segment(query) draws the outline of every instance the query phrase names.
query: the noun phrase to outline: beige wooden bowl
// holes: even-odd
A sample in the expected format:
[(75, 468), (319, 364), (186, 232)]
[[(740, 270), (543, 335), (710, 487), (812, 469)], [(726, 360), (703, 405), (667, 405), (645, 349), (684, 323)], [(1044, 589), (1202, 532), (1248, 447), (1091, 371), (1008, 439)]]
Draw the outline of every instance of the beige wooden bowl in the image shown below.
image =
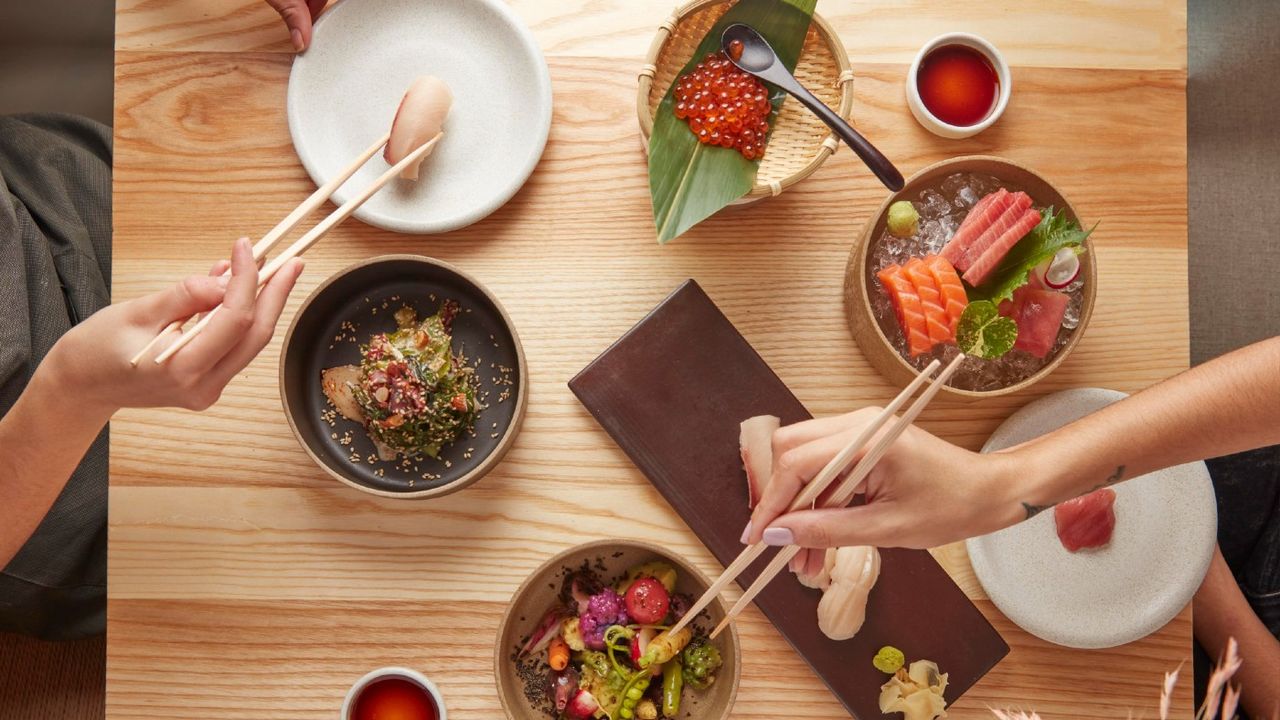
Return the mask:
[[(647, 149), (655, 112), (671, 85), (709, 31), (733, 3), (728, 0), (694, 0), (676, 9), (660, 27), (651, 45), (639, 78), (637, 113), (644, 144)], [(823, 122), (792, 98), (782, 105), (774, 123), (752, 190), (737, 202), (749, 202), (778, 194), (812, 174), (839, 147), (839, 141)], [(835, 30), (815, 12), (794, 74), (799, 82), (846, 120), (852, 122), (853, 74), (847, 52)]]
[[(509, 720), (555, 720), (526, 696), (524, 682), (517, 671), (516, 654), (547, 611), (557, 603), (565, 573), (589, 565), (605, 582), (611, 582), (633, 565), (654, 560), (664, 561), (674, 567), (678, 574), (676, 591), (696, 599), (710, 586), (710, 580), (691, 564), (656, 545), (639, 541), (618, 539), (589, 542), (561, 552), (538, 567), (515, 592), (505, 612), (498, 631), (494, 659), (494, 670), (499, 698)], [(721, 650), (723, 664), (713, 685), (704, 691), (685, 690), (679, 713), (680, 720), (725, 720), (730, 716), (740, 680), (740, 644), (736, 624), (713, 641)], [(705, 611), (710, 618), (694, 621), (695, 632), (709, 630), (725, 616), (725, 607), (717, 599)]]
[[(869, 296), (868, 257), (871, 242), (884, 231), (889, 205), (898, 200), (916, 198), (922, 189), (954, 173), (967, 172), (990, 175), (1028, 193), (1036, 206), (1052, 206), (1065, 210), (1068, 217), (1080, 224), (1080, 218), (1070, 203), (1051, 183), (1029, 168), (1001, 158), (988, 156), (966, 156), (940, 162), (925, 168), (908, 179), (904, 189), (887, 197), (866, 225), (860, 238), (851, 251), (846, 269), (844, 288), (845, 311), (853, 336), (872, 365), (895, 385), (904, 386), (917, 376), (917, 370), (902, 357), (882, 331), (873, 314)], [(1042, 369), (1018, 383), (991, 391), (975, 391), (944, 387), (943, 392), (957, 397), (972, 398), (990, 397), (1016, 393), (1029, 387), (1054, 371), (1074, 349), (1090, 320), (1096, 299), (1097, 281), (1096, 255), (1091, 238), (1085, 242), (1086, 251), (1080, 258), (1084, 294), (1079, 323), (1066, 343)]]

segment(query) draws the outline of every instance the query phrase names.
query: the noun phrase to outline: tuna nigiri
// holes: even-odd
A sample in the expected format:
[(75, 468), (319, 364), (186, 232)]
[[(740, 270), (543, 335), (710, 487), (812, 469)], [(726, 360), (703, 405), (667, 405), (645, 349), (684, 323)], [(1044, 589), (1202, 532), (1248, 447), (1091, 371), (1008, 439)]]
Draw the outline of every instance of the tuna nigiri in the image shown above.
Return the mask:
[(1064, 548), (1073, 553), (1081, 550), (1103, 547), (1110, 542), (1115, 526), (1115, 516), (1113, 506), (1116, 495), (1111, 488), (1101, 488), (1085, 495), (1057, 505), (1054, 512), (1057, 533)]
[(748, 506), (753, 509), (759, 501), (770, 479), (772, 467), (772, 435), (780, 426), (780, 418), (770, 415), (750, 417), (740, 423), (740, 453), (748, 484)]
[[(389, 139), (384, 150), (384, 158), (388, 164), (394, 165), (440, 134), (453, 100), (449, 87), (441, 80), (433, 76), (421, 76), (414, 80), (406, 92), (398, 108), (391, 127)], [(429, 149), (418, 161), (404, 168), (400, 177), (410, 180), (417, 180), (420, 163), (431, 153)]]

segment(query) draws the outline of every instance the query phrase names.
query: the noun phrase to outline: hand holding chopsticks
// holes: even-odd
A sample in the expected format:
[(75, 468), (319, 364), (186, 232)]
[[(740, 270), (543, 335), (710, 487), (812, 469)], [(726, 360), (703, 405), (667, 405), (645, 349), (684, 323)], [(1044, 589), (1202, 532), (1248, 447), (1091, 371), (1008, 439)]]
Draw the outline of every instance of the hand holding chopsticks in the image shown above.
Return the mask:
[[(264, 266), (258, 273), (257, 287), (262, 287), (291, 260), (300, 256), (326, 234), (344, 220), (403, 170), (430, 152), (444, 133), (440, 133), (392, 166), (375, 180), (319, 223)], [(283, 236), (307, 215), (326, 201), (348, 179), (388, 142), (389, 133), (384, 135), (362, 153), (345, 169), (318, 189), (261, 239), (253, 248), (253, 259), (260, 262)], [(203, 316), (197, 323), (156, 356), (155, 363), (164, 363), (208, 328), (219, 311), (220, 305)], [(154, 347), (158, 339), (169, 331), (181, 327), (182, 322), (174, 322), (130, 360), (135, 365)]]
[[(834, 456), (810, 482), (803, 486), (789, 506), (791, 512), (803, 510), (819, 499), (849, 466), (854, 459), (916, 391), (937, 370), (939, 363), (935, 361), (931, 364), (845, 446)], [(949, 365), (901, 418), (868, 449), (856, 466), (822, 504), (826, 507), (841, 507), (849, 502), (867, 475), (901, 433), (905, 430), (958, 368), (963, 355)], [(708, 605), (744, 570), (767, 550), (768, 546), (761, 541), (748, 546), (671, 630), (676, 631), (688, 624), (694, 616)], [(782, 551), (760, 576), (717, 629), (716, 633), (723, 629), (786, 564), (799, 550)]]

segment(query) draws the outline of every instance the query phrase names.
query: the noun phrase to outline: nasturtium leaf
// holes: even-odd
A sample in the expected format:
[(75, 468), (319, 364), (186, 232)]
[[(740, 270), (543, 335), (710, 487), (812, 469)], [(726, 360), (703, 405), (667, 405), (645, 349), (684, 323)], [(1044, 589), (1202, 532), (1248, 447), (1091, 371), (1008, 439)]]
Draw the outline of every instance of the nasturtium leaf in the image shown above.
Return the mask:
[(996, 304), (990, 301), (980, 300), (969, 303), (961, 314), (957, 327), (957, 344), (964, 353), (986, 359), (994, 359), (1002, 356), (1011, 350), (1017, 338), (1018, 330), (1016, 323), (1011, 318), (1000, 316)]
[[(657, 108), (649, 143), (648, 169), (655, 225), (659, 242), (666, 243), (749, 192), (755, 183), (759, 162), (746, 160), (736, 149), (701, 144), (684, 121), (676, 117), (673, 111), (674, 82)], [(744, 23), (756, 29), (766, 38), (784, 65), (792, 71), (799, 58), (817, 0), (739, 0), (708, 32), (678, 76), (689, 72), (708, 54), (718, 52), (724, 28), (733, 23)], [(769, 120), (771, 129), (786, 94), (770, 85), (770, 98), (773, 108)]]

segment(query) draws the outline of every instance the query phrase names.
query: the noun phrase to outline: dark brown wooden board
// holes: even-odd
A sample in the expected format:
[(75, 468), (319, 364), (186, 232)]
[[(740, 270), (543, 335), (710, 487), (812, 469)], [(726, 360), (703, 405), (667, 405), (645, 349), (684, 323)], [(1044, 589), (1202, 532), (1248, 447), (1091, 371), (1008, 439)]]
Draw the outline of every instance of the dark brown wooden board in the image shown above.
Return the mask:
[[(738, 450), (739, 421), (758, 414), (777, 414), (785, 425), (811, 418), (808, 412), (693, 280), (688, 281), (569, 382), (571, 390), (721, 562), (727, 566), (744, 548), (738, 541), (749, 516), (745, 481)], [(952, 703), (1008, 653), (1008, 645), (927, 551), (882, 548), (882, 573), (871, 595), (865, 625), (853, 639), (839, 643), (826, 638), (817, 628), (816, 609), (820, 593), (802, 586), (785, 572), (756, 598), (757, 605), (857, 720), (883, 718), (878, 708), (879, 686), (887, 679), (870, 661), (882, 645), (901, 648), (909, 659), (931, 659), (950, 675), (946, 698)], [(769, 559), (765, 555), (737, 579), (744, 588), (753, 581)]]

